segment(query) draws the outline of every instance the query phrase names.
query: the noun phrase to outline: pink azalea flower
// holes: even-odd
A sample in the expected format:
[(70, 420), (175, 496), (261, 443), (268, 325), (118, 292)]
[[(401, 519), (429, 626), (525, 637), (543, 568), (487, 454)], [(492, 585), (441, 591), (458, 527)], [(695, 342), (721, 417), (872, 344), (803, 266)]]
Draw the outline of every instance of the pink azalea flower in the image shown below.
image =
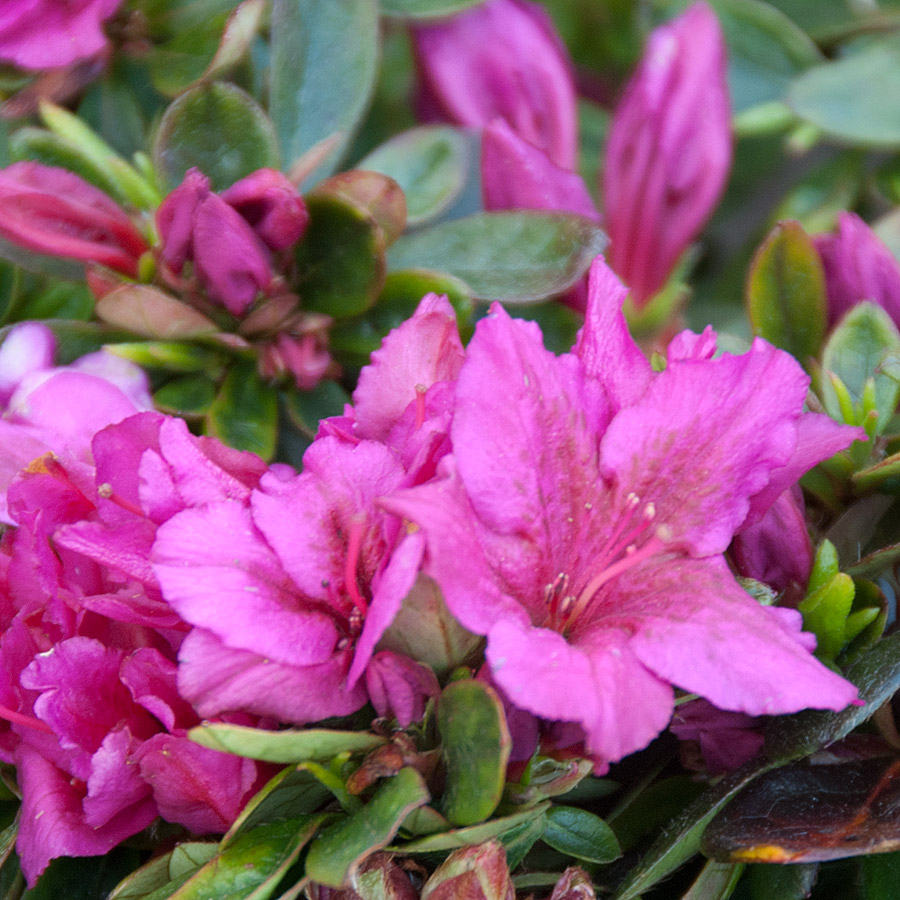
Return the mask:
[(439, 118), (472, 127), (483, 127), (500, 117), (519, 135), (541, 149), (558, 165), (573, 170), (577, 157), (577, 110), (572, 68), (567, 52), (545, 11), (536, 4), (519, 0), (493, 0), (434, 24), (417, 26), (412, 33), (423, 84), (423, 106)]
[(45, 69), (66, 66), (102, 52), (107, 47), (107, 39), (103, 31), (103, 23), (112, 16), (121, 4), (120, 0), (15, 0), (7, 0), (0, 9), (0, 58), (26, 69)]
[(849, 444), (860, 432), (801, 412), (809, 381), (791, 356), (757, 339), (746, 355), (708, 358), (709, 335), (681, 337), (663, 373), (655, 374), (628, 335), (620, 307), (625, 291), (600, 259), (593, 264), (587, 322), (572, 353), (557, 358), (544, 349), (536, 324), (510, 319), (499, 305), (478, 326), (456, 385), (452, 456), (442, 460), (443, 479), (400, 492), (382, 504), (417, 523), (428, 538), (427, 572), (440, 584), (450, 610), (468, 630), (487, 636), (486, 656), (493, 678), (514, 704), (542, 718), (578, 723), (600, 765), (642, 748), (666, 726), (673, 712), (672, 684), (707, 698), (720, 708), (754, 715), (791, 712), (807, 707), (841, 709), (856, 697), (856, 688), (821, 665), (810, 653), (796, 612), (761, 607), (737, 585), (722, 556), (736, 531), (754, 521), (803, 470)]
[(815, 243), (825, 269), (829, 319), (830, 324), (834, 324), (854, 306), (863, 301), (871, 301), (884, 308), (900, 328), (900, 265), (886, 246), (860, 217), (850, 211), (839, 214), (837, 233), (816, 236)]

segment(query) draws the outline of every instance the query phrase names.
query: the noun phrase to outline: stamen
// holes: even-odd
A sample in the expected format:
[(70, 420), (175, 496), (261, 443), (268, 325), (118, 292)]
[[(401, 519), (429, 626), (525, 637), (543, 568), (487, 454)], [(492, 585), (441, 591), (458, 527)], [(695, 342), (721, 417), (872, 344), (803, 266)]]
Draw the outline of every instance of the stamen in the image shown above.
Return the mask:
[(427, 389), (426, 385), (420, 383), (415, 386), (416, 398), (416, 407), (415, 430), (418, 430), (424, 424), (426, 413), (426, 397)]
[(361, 548), (365, 518), (362, 514), (354, 517), (351, 521), (348, 539), (347, 555), (345, 563), (345, 588), (357, 610), (364, 616), (367, 611), (367, 603), (359, 591), (357, 580), (357, 569)]
[(55, 734), (52, 728), (42, 721), (34, 717), (0, 706), (0, 717), (5, 719), (12, 723), (31, 728), (35, 730), (50, 734)]
[(115, 494), (112, 485), (108, 483), (102, 483), (97, 486), (97, 493), (99, 497), (110, 501), (121, 508), (142, 518), (147, 517), (142, 509), (129, 501)]

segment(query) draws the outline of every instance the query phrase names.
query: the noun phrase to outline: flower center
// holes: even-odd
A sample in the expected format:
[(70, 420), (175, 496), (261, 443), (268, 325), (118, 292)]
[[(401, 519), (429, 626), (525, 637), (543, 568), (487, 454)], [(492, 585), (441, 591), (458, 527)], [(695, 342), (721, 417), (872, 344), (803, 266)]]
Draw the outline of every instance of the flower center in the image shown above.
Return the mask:
[(345, 589), (358, 615), (364, 616), (367, 611), (368, 606), (367, 602), (359, 590), (357, 579), (357, 572), (365, 524), (365, 517), (361, 514), (353, 517), (350, 524), (344, 574)]

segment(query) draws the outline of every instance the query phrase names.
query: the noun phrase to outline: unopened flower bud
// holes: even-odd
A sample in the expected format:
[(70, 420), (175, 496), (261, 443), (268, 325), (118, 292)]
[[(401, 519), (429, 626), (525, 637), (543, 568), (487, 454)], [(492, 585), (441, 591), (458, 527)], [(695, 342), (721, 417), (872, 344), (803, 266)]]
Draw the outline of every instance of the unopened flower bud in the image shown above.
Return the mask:
[(483, 127), (500, 117), (519, 135), (545, 152), (558, 166), (574, 170), (577, 157), (577, 120), (575, 90), (569, 58), (544, 9), (523, 0), (490, 0), (483, 4), (437, 23), (415, 27), (413, 35), (422, 83), (424, 105), (440, 117), (464, 126)]
[(315, 334), (306, 334), (298, 336), (282, 333), (264, 348), (261, 359), (261, 369), (264, 377), (273, 378), (289, 372), (299, 390), (311, 390), (325, 377), (332, 363), (332, 356), (322, 345), (319, 337)]
[(895, 323), (900, 327), (900, 266), (888, 248), (860, 217), (850, 212), (843, 212), (838, 216), (837, 233), (817, 236), (814, 241), (825, 271), (829, 319), (832, 325), (854, 306), (863, 301), (872, 301), (885, 309)]
[(391, 854), (379, 852), (367, 857), (352, 877), (352, 886), (361, 900), (418, 900), (418, 893), (406, 871), (397, 864)]
[(105, 193), (67, 170), (29, 161), (16, 163), (0, 171), (0, 236), (20, 247), (51, 256), (95, 262), (133, 277), (137, 275), (138, 260), (148, 248), (147, 242), (124, 211)]
[(514, 900), (515, 892), (509, 871), (503, 846), (495, 839), (482, 844), (462, 848), (451, 853), (431, 876), (422, 891), (421, 900)]
[(379, 716), (393, 715), (402, 729), (423, 718), (427, 699), (437, 695), (440, 689), (436, 676), (430, 668), (412, 660), (407, 656), (389, 651), (382, 651), (374, 655), (366, 670), (366, 685), (370, 700)]
[(300, 240), (308, 224), (309, 215), (303, 199), (291, 181), (282, 173), (274, 169), (264, 168), (256, 171), (235, 183), (221, 194), (222, 199), (238, 212), (251, 226), (256, 234), (270, 250), (276, 252), (287, 249)]
[(595, 900), (596, 894), (591, 880), (587, 873), (579, 867), (568, 867), (554, 887), (550, 900)]
[(633, 301), (641, 307), (664, 286), (676, 263), (710, 215), (724, 187), (732, 159), (731, 113), (726, 74), (725, 43), (716, 16), (706, 3), (697, 3), (676, 19), (652, 32), (640, 65), (630, 81), (612, 120), (607, 146), (603, 177), (604, 215), (610, 239), (609, 260), (613, 269), (631, 289)]

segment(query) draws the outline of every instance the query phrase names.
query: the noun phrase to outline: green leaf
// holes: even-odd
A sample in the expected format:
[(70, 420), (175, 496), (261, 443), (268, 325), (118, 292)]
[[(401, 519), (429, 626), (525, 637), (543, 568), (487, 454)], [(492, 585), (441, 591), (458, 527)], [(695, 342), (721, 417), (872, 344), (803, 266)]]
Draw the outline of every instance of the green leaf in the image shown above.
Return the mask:
[(405, 194), (407, 206), (407, 220), (410, 225), (419, 225), (439, 216), (457, 199), (464, 186), (469, 167), (469, 150), (467, 136), (457, 128), (444, 125), (420, 127), (401, 133), (373, 151), (356, 165), (357, 169), (376, 171), (392, 178), (399, 184)]
[(312, 148), (335, 135), (339, 136), (311, 178), (317, 180), (333, 172), (362, 117), (372, 94), (377, 73), (379, 41), (378, 0), (274, 0), (271, 18), (271, 85), (269, 110), (276, 127), (281, 153), (288, 166)]
[(440, 224), (403, 237), (389, 249), (388, 262), (391, 269), (427, 268), (449, 272), (469, 285), (477, 298), (522, 303), (530, 302), (563, 292), (582, 276), (596, 255), (602, 251), (606, 243), (606, 236), (593, 222), (574, 215), (528, 211), (505, 211), (479, 214)]
[(491, 688), (474, 679), (452, 682), (439, 696), (437, 711), (437, 726), (440, 734), (446, 774), (442, 811), (453, 825), (468, 826), (483, 821), (494, 812), (502, 795), (511, 742), (501, 701)]
[(744, 881), (748, 885), (749, 900), (804, 900), (809, 897), (815, 885), (818, 871), (818, 864), (800, 864), (785, 866), (758, 864), (751, 864), (746, 867)]
[(385, 277), (383, 243), (377, 226), (363, 210), (331, 197), (311, 195), (307, 199), (310, 221), (303, 239), (296, 248), (297, 286), (305, 308), (340, 318), (360, 314), (373, 305), (383, 285)]
[(700, 874), (686, 893), (682, 895), (681, 900), (726, 900), (733, 892), (744, 870), (744, 864), (726, 864), (713, 861), (708, 861)]
[(545, 843), (563, 854), (593, 863), (602, 864), (611, 862), (622, 854), (614, 833), (604, 820), (590, 812), (576, 807), (554, 805), (547, 811), (542, 838)]
[(28, 297), (21, 303), (16, 311), (18, 320), (31, 319), (89, 320), (94, 310), (94, 299), (90, 291), (84, 283), (78, 284), (51, 282), (42, 290)]
[(147, 285), (135, 284), (123, 284), (102, 297), (95, 305), (96, 316), (108, 324), (151, 339), (166, 340), (190, 337), (217, 332), (218, 326), (203, 314), (167, 293)]
[(204, 374), (173, 378), (153, 393), (154, 404), (161, 410), (172, 415), (191, 417), (206, 415), (216, 396), (216, 384)]
[(900, 50), (882, 44), (875, 45), (830, 63), (812, 68), (794, 80), (787, 93), (787, 102), (797, 115), (832, 138), (863, 146), (890, 148), (900, 146)]
[(223, 384), (206, 417), (205, 428), (207, 432), (235, 449), (252, 451), (266, 460), (272, 459), (276, 446), (278, 418), (278, 407), (276, 393), (259, 376), (255, 360), (240, 360), (233, 364), (226, 375)]
[(381, 9), (383, 14), (389, 16), (416, 19), (439, 18), (482, 4), (486, 0), (380, 0)]
[(215, 82), (196, 87), (183, 94), (169, 106), (162, 118), (154, 145), (154, 161), (163, 179), (171, 187), (178, 185), (190, 167), (197, 167), (210, 178), (214, 190), (221, 190), (257, 169), (265, 167), (279, 168), (279, 155), (272, 123), (253, 98), (233, 85)]
[(154, 858), (120, 882), (106, 900), (142, 900), (155, 891), (177, 880), (183, 881), (216, 855), (219, 844), (206, 842), (191, 842), (177, 845), (174, 850)]
[(855, 591), (853, 580), (849, 575), (838, 573), (829, 581), (805, 597), (798, 608), (803, 615), (803, 629), (815, 634), (817, 640), (816, 655), (820, 658), (829, 662), (834, 660), (843, 648), (845, 641), (846, 621), (852, 607)]
[(316, 812), (332, 797), (332, 793), (310, 771), (297, 767), (290, 767), (282, 770), (257, 792), (240, 814), (222, 840), (223, 847), (263, 824), (301, 817)]
[(877, 490), (890, 480), (900, 476), (900, 451), (864, 469), (855, 472), (852, 476), (852, 480), (855, 486), (861, 491)]
[[(900, 351), (900, 333), (884, 309), (870, 302), (864, 302), (852, 308), (840, 321), (829, 337), (822, 354), (822, 368), (837, 376), (846, 387), (854, 404), (861, 409), (868, 379), (874, 379), (874, 407), (878, 413), (877, 430), (881, 431), (887, 426), (900, 398), (900, 383), (888, 373), (881, 370), (881, 364), (888, 357)], [(821, 382), (822, 398), (828, 412), (835, 418), (840, 418), (840, 403), (833, 386), (826, 377)]]
[(211, 749), (244, 757), (276, 763), (295, 763), (311, 760), (326, 761), (344, 752), (357, 753), (365, 752), (385, 743), (386, 739), (377, 735), (360, 732), (314, 729), (271, 731), (221, 723), (196, 726), (187, 735), (194, 742)]
[(236, 7), (227, 20), (220, 43), (213, 58), (200, 78), (204, 81), (214, 80), (225, 74), (236, 66), (248, 52), (255, 36), (262, 23), (266, 5), (265, 0), (245, 0)]
[(811, 239), (798, 223), (788, 221), (777, 224), (756, 253), (749, 270), (746, 295), (751, 322), (755, 332), (776, 346), (789, 352), (802, 363), (817, 355), (826, 329), (826, 300), (824, 272), (819, 255)]
[(306, 874), (314, 881), (332, 887), (341, 887), (365, 857), (387, 845), (396, 833), (405, 817), (414, 809), (428, 802), (429, 794), (421, 777), (412, 767), (406, 767), (390, 778), (383, 781), (370, 801), (356, 813), (322, 832), (311, 845), (306, 861)]
[(28, 271), (41, 275), (46, 275), (71, 281), (84, 281), (84, 264), (80, 261), (38, 253), (27, 249), (0, 237), (0, 257)]
[(779, 717), (772, 720), (766, 731), (765, 751), (768, 757), (779, 762), (785, 762), (805, 756), (844, 737), (865, 721), (900, 688), (900, 632), (882, 639), (858, 658), (844, 673), (846, 678), (856, 685), (865, 705), (849, 707), (838, 713), (820, 710), (806, 710), (791, 716)]
[(349, 171), (336, 174), (318, 184), (314, 193), (316, 197), (327, 197), (343, 202), (365, 214), (378, 228), (385, 246), (391, 245), (403, 232), (407, 221), (406, 199), (399, 185), (391, 178), (378, 172), (354, 169)]
[(895, 900), (898, 884), (900, 884), (900, 852), (895, 852), (864, 857), (860, 862), (860, 900)]
[(314, 438), (320, 421), (325, 418), (342, 415), (346, 404), (350, 402), (350, 395), (335, 381), (323, 380), (311, 390), (300, 390), (292, 387), (283, 394), (287, 412), (295, 426), (308, 438)]
[(550, 805), (549, 801), (518, 813), (490, 820), (481, 824), (452, 830), (424, 837), (393, 848), (396, 852), (411, 853), (423, 853), (442, 852), (479, 844), (494, 838), (498, 839), (506, 846), (519, 840), (524, 833), (530, 834), (537, 827), (537, 838), (543, 831), (545, 814)]
[(136, 342), (108, 343), (106, 347), (108, 351), (145, 367), (163, 369), (174, 372), (202, 372), (213, 378), (219, 377), (223, 372), (225, 363), (222, 354), (209, 348), (186, 342), (142, 341)]
[(74, 858), (65, 857), (54, 859), (43, 873), (34, 887), (25, 893), (23, 900), (96, 900), (107, 895), (129, 872), (133, 871), (141, 858), (137, 851), (124, 847), (115, 847), (102, 857)]
[(285, 873), (296, 861), (301, 851), (314, 835), (322, 821), (322, 816), (305, 816), (300, 818), (264, 824), (240, 836), (221, 849), (219, 853), (192, 875), (172, 893), (159, 895), (174, 900), (266, 900), (271, 897)]

